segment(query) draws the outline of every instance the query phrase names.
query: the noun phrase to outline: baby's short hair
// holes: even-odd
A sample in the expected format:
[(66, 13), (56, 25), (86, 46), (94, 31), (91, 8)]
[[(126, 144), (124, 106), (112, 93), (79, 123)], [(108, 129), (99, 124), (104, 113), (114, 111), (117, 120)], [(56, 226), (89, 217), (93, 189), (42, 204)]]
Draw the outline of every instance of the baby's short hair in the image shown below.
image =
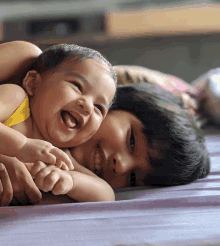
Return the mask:
[(90, 58), (90, 59), (94, 59), (98, 61), (103, 64), (107, 65), (110, 71), (111, 75), (114, 80), (115, 84), (117, 83), (117, 79), (116, 74), (113, 69), (112, 65), (97, 51), (86, 47), (82, 47), (77, 45), (71, 44), (60, 44), (56, 45), (53, 45), (46, 49), (36, 58), (31, 67), (30, 70), (34, 70), (40, 73), (40, 74), (49, 72), (53, 72), (62, 64), (66, 61), (70, 60), (70, 59), (76, 62), (76, 63), (84, 60)]

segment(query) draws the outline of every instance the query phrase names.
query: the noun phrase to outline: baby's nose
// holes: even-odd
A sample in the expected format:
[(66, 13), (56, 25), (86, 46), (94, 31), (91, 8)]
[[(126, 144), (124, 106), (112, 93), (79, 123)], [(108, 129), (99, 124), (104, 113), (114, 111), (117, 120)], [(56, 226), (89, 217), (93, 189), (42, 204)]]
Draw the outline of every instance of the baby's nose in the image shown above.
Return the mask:
[(87, 115), (91, 115), (93, 110), (93, 106), (94, 107), (91, 101), (91, 100), (86, 99), (82, 99), (77, 101), (79, 102), (77, 103), (80, 107), (82, 110), (84, 115), (85, 113), (86, 117)]

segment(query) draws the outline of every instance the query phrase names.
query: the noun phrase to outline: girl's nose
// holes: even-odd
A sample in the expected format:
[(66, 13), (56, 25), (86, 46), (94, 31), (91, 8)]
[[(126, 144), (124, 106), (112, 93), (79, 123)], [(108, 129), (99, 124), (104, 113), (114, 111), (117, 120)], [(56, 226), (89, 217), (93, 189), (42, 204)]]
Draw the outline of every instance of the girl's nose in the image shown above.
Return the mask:
[(112, 161), (112, 168), (114, 173), (121, 174), (127, 173), (131, 168), (131, 164), (128, 158), (126, 158), (122, 155), (118, 153), (117, 153), (115, 154), (114, 155)]
[(94, 107), (92, 101), (92, 100), (85, 98), (81, 98), (83, 99), (79, 99), (77, 102), (77, 105), (80, 107), (81, 111), (81, 113), (87, 116), (92, 114), (93, 108)]

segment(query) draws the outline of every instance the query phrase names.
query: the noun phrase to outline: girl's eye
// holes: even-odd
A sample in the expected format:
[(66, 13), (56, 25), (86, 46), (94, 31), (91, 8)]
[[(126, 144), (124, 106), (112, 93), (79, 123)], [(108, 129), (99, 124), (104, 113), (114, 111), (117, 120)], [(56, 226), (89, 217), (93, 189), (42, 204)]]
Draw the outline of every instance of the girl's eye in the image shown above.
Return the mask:
[(133, 152), (135, 144), (135, 141), (133, 128), (131, 128), (130, 140), (130, 144), (132, 152)]
[(132, 172), (131, 175), (130, 179), (132, 180), (130, 180), (131, 186), (132, 187), (136, 186), (136, 176), (134, 172)]

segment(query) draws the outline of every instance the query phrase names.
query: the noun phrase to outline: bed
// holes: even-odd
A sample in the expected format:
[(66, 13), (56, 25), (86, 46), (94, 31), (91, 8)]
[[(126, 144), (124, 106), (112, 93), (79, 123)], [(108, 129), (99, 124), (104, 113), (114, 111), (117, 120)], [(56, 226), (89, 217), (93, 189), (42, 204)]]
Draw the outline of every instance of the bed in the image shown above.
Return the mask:
[(210, 154), (211, 162), (211, 172), (209, 176), (194, 183), (182, 186), (161, 188), (139, 187), (116, 190), (116, 202), (72, 203), (69, 199), (62, 197), (55, 200), (49, 194), (45, 194), (44, 199), (39, 205), (31, 206), (4, 207), (0, 209), (0, 246), (6, 246), (25, 245), (82, 246), (92, 245), (96, 246), (103, 245), (162, 245), (170, 246), (191, 245), (220, 245), (220, 129), (210, 124), (204, 131), (207, 147)]

